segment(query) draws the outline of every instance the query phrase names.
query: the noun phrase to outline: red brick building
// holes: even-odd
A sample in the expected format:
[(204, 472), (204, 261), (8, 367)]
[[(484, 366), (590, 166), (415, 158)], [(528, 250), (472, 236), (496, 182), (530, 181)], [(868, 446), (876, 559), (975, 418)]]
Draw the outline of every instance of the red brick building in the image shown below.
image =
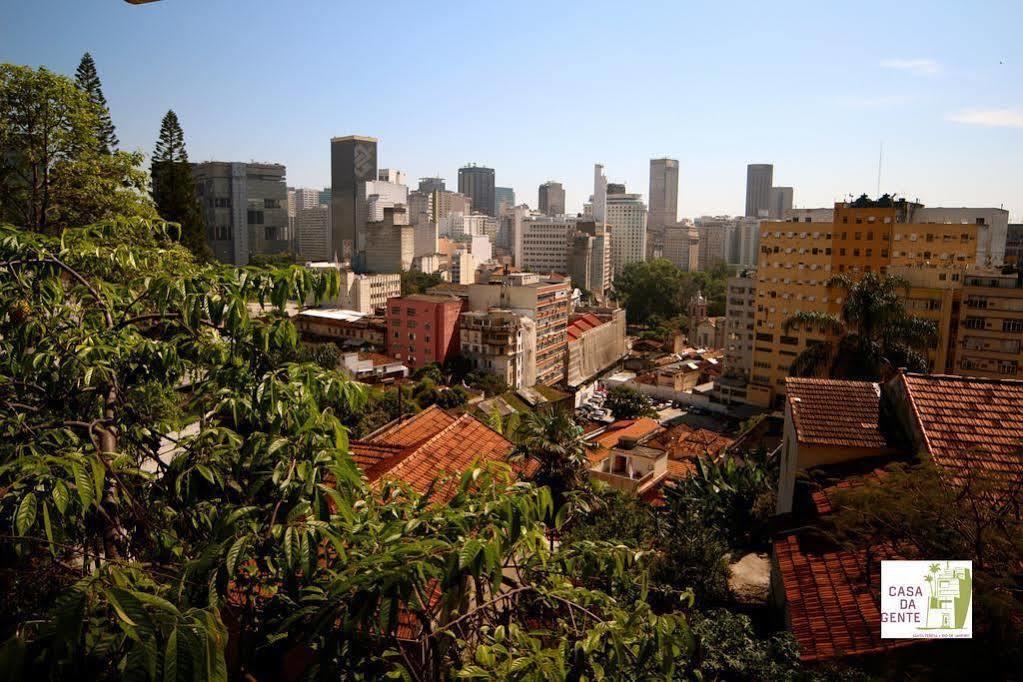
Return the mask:
[(467, 303), (462, 299), (450, 296), (417, 294), (388, 299), (386, 312), (387, 332), (386, 347), (388, 355), (404, 362), (410, 369), (417, 369), (434, 362), (441, 363), (460, 352), (459, 317)]

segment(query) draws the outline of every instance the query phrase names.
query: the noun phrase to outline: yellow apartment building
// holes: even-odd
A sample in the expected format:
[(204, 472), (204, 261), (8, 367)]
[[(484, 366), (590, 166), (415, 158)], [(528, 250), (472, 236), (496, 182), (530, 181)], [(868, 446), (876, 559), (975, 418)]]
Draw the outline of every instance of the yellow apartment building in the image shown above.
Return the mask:
[(996, 269), (978, 270), (966, 274), (962, 295), (961, 319), (957, 335), (956, 373), (987, 378), (1018, 378), (1023, 360), (1020, 347), (1023, 342), (1023, 272), (1002, 272)]
[(827, 287), (827, 282), (833, 275), (846, 274), (855, 279), (871, 270), (885, 276), (892, 267), (904, 275), (913, 270), (916, 287), (909, 295), (912, 305), (927, 308), (921, 316), (939, 321), (940, 337), (929, 358), (940, 371), (950, 368), (956, 301), (955, 291), (967, 268), (977, 263), (980, 233), (990, 242), (990, 234), (981, 222), (932, 223), (915, 221), (923, 205), (898, 200), (891, 206), (854, 207), (846, 203), (835, 203), (831, 222), (765, 222), (761, 224), (757, 272), (757, 299), (753, 363), (746, 401), (764, 407), (776, 405), (785, 391), (785, 383), (792, 361), (812, 342), (829, 340), (820, 329), (794, 329), (785, 334), (784, 321), (799, 310), (840, 314), (844, 291)]

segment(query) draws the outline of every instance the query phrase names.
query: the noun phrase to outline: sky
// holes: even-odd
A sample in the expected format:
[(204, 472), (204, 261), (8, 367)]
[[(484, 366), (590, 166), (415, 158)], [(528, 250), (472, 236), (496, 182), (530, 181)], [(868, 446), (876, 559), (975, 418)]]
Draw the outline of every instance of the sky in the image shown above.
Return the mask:
[(1023, 40), (1023, 2), (811, 2), (677, 1), (353, 2), (333, 0), (164, 0), (136, 7), (120, 0), (4, 0), (0, 13), (0, 60), (73, 74), (83, 51), (93, 54), (123, 149), (151, 152), (165, 111), (175, 109), (182, 123), (191, 160), (282, 162), (291, 186), (329, 186), (329, 138), (354, 133), (377, 137), (380, 166), (405, 170), (411, 179), (440, 174), (456, 189), (458, 167), (471, 162), (496, 168), (497, 185), (514, 187), (517, 201), (536, 206), (538, 185), (551, 178), (565, 184), (569, 212), (579, 211), (592, 190), (593, 163), (603, 163), (608, 179), (646, 196), (650, 158), (668, 156), (680, 160), (679, 217), (742, 213), (747, 163), (774, 163), (774, 184), (794, 187), (796, 207), (828, 206), (850, 194), (876, 193), (881, 145), (881, 189), (936, 206), (1005, 206), (1013, 221), (1023, 221)]

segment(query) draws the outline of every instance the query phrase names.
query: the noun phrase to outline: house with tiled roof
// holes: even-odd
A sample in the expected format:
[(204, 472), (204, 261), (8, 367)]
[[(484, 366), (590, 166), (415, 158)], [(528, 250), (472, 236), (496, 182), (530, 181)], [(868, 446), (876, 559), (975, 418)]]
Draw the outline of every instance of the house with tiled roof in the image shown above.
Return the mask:
[(911, 547), (842, 547), (814, 529), (836, 511), (838, 492), (870, 484), (884, 485), (889, 463), (928, 458), (955, 483), (969, 472), (995, 483), (1017, 481), (1023, 476), (1023, 382), (957, 376), (899, 373), (884, 383), (788, 378), (787, 385), (781, 473), (778, 491), (778, 509), (792, 530), (779, 533), (773, 545), (772, 591), (806, 662), (849, 656), (871, 656), (918, 644), (924, 640), (882, 640), (880, 636), (880, 562), (887, 559), (914, 558)]
[[(510, 441), (469, 414), (455, 417), (435, 405), (412, 416), (388, 424), (362, 440), (352, 440), (349, 445), (349, 454), (363, 471), (370, 483), (376, 485), (388, 481), (402, 481), (418, 493), (425, 493), (433, 487), (433, 500), (444, 502), (454, 495), (460, 474), (474, 467), (496, 462), (506, 462), (514, 447)], [(512, 467), (518, 475), (529, 476), (535, 468), (535, 463), (528, 461)]]

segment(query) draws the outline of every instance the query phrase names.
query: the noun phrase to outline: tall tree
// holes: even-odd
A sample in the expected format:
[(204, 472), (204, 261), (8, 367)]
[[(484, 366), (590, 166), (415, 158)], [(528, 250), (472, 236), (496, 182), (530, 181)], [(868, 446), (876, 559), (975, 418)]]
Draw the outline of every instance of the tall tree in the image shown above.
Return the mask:
[(551, 489), (556, 508), (561, 509), (567, 493), (583, 486), (586, 479), (587, 458), (586, 445), (581, 427), (576, 424), (569, 410), (548, 407), (525, 413), (514, 435), (514, 439), (517, 444), (512, 456), (512, 461), (532, 460), (538, 465), (533, 480)]
[(815, 311), (801, 311), (785, 320), (783, 327), (786, 334), (799, 327), (834, 338), (811, 343), (793, 362), (790, 371), (794, 376), (811, 376), (824, 375), (832, 378), (876, 381), (882, 379), (894, 369), (903, 367), (913, 371), (927, 371), (929, 367), (926, 352), (936, 339), (937, 331), (933, 322), (909, 314), (905, 309), (904, 296), (909, 290), (909, 283), (901, 278), (891, 276), (881, 277), (870, 271), (856, 282), (844, 274), (829, 279), (828, 286), (846, 291), (840, 315)]
[(35, 231), (55, 233), (64, 227), (124, 217), (155, 218), (155, 212), (144, 190), (146, 183), (145, 173), (140, 169), (141, 155), (122, 152), (99, 154), (100, 143), (96, 136), (100, 118), (98, 108), (70, 79), (47, 70), (0, 63), (0, 222), (8, 222)]
[(179, 226), (179, 241), (201, 260), (209, 260), (212, 255), (206, 240), (203, 216), (196, 195), (194, 180), (189, 162), (182, 128), (175, 112), (171, 109), (163, 118), (151, 165), (152, 193), (158, 212), (162, 218)]
[(76, 84), (88, 97), (90, 102), (97, 108), (97, 118), (95, 135), (98, 141), (100, 153), (109, 154), (115, 150), (119, 142), (115, 130), (94, 61), (90, 53), (85, 52), (76, 71)]

